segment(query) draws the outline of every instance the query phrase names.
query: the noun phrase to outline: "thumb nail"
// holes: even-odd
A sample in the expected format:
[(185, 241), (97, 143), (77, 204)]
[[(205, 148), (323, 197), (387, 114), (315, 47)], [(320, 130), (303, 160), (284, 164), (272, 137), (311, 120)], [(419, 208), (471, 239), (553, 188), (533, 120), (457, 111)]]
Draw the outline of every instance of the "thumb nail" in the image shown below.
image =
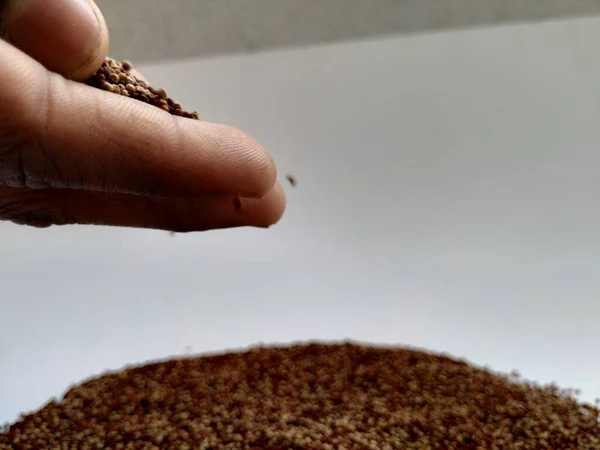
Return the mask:
[(90, 0), (9, 0), (5, 13), (5, 33), (12, 44), (42, 64), (48, 69), (71, 78), (82, 76), (82, 72), (92, 72), (97, 69), (85, 67), (95, 62), (102, 46), (103, 21)]

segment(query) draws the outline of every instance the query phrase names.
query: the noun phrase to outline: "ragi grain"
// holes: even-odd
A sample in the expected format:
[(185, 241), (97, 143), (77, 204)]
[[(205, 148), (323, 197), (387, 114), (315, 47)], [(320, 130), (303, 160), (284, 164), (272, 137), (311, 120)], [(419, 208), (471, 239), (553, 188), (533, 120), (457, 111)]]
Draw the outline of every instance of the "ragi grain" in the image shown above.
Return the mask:
[(600, 428), (597, 408), (577, 401), (570, 392), (551, 386), (543, 387), (481, 369), (450, 358), (402, 348), (377, 348), (350, 344), (336, 345), (313, 344), (281, 348), (258, 348), (241, 353), (177, 359), (145, 365), (98, 377), (71, 389), (60, 402), (52, 402), (38, 412), (24, 416), (0, 437), (0, 450), (41, 449), (177, 449), (181, 450), (218, 449), (304, 449), (325, 450), (380, 449), (486, 449), (600, 449)]
[(173, 115), (194, 119), (198, 119), (197, 112), (188, 112), (183, 110), (180, 104), (169, 97), (164, 89), (156, 89), (149, 85), (144, 81), (137, 78), (132, 72), (133, 67), (131, 63), (127, 61), (121, 62), (107, 57), (97, 72), (91, 77), (85, 81), (87, 85), (101, 89), (105, 91), (132, 98), (157, 107)]

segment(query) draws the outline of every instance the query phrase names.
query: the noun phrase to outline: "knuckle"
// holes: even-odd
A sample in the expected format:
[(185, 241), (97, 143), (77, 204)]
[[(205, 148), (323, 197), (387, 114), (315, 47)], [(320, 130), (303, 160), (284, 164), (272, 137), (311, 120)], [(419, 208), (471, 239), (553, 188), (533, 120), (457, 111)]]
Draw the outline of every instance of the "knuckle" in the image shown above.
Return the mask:
[[(36, 87), (29, 89), (21, 96), (25, 99), (14, 100), (10, 108), (0, 108), (0, 119), (4, 118), (2, 114), (10, 112), (14, 120), (0, 120), (0, 186), (37, 188), (60, 187), (56, 181), (61, 179), (57, 164), (53, 160), (45, 147), (45, 137), (51, 129), (56, 107), (53, 91), (53, 77), (48, 75), (46, 83), (38, 83)], [(31, 105), (33, 96), (36, 100), (35, 105)], [(0, 99), (4, 90), (0, 89)]]
[(59, 170), (52, 159), (48, 157), (44, 148), (40, 142), (31, 137), (22, 137), (17, 136), (10, 140), (0, 140), (0, 185), (18, 188), (27, 188), (38, 189), (52, 187), (63, 187), (54, 181)]
[(29, 164), (29, 160), (33, 152), (34, 144), (25, 137), (12, 139), (12, 142), (3, 142), (0, 148), (0, 184), (11, 187), (44, 187)]

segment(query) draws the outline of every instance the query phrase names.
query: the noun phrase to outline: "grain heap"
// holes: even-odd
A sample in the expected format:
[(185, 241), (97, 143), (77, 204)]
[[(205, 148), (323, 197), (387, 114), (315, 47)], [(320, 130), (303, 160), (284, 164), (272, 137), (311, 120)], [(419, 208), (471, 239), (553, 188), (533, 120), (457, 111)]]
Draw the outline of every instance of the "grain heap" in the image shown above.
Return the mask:
[(170, 449), (187, 450), (210, 449), (312, 449), (317, 450), (390, 449), (600, 449), (599, 410), (592, 406), (580, 404), (567, 392), (554, 387), (541, 387), (491, 373), (448, 358), (411, 350), (364, 347), (350, 344), (336, 345), (313, 344), (286, 348), (257, 348), (248, 352), (159, 362), (92, 379), (70, 390), (62, 401), (51, 403), (38, 412), (25, 416), (0, 437), (0, 450), (41, 449)]
[(181, 105), (170, 99), (164, 89), (155, 89), (142, 80), (139, 80), (132, 72), (132, 65), (129, 61), (120, 62), (110, 58), (106, 58), (99, 70), (91, 77), (85, 81), (87, 85), (135, 99), (144, 102), (162, 109), (170, 114), (194, 119), (198, 119), (198, 114), (195, 112), (190, 113), (183, 110)]

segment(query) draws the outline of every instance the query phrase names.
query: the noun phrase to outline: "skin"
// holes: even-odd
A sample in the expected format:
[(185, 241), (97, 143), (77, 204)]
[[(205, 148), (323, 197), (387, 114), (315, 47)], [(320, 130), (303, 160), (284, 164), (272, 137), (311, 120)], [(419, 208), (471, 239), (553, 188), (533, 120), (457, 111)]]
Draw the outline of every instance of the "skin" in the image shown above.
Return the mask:
[(279, 221), (285, 209), (285, 196), (276, 178), (276, 166), (266, 150), (251, 136), (229, 126), (175, 117), (155, 107), (78, 83), (94, 73), (107, 55), (109, 46), (108, 30), (99, 10), (92, 0), (0, 0), (0, 122), (0, 219), (40, 227), (73, 223), (151, 228), (184, 232), (243, 226), (268, 227)]

